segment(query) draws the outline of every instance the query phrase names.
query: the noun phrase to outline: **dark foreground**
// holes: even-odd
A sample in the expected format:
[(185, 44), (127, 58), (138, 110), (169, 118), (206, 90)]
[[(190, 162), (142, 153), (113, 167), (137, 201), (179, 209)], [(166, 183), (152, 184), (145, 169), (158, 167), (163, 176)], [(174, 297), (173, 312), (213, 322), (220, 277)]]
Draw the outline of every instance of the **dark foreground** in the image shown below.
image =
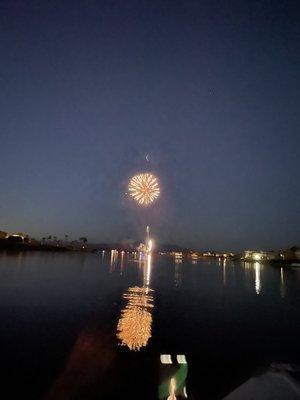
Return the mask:
[[(300, 298), (300, 271), (256, 264), (226, 262), (219, 260), (176, 263), (171, 258), (155, 256), (150, 263), (144, 260), (135, 260), (127, 254), (111, 257), (110, 253), (101, 254), (26, 252), (1, 252), (0, 257), (0, 312), (2, 327), (0, 334), (2, 393), (8, 390), (7, 398), (46, 399), (163, 399), (170, 388), (168, 382), (169, 366), (161, 363), (161, 356), (170, 354), (176, 371), (176, 355), (185, 355), (187, 376), (182, 373), (181, 394), (185, 386), (189, 399), (220, 399), (253, 374), (262, 370), (273, 362), (300, 364), (300, 320), (299, 316)], [(144, 331), (144, 345), (137, 352), (127, 347), (135, 344), (132, 338), (140, 328)], [(128, 303), (138, 301), (140, 314), (135, 306), (128, 313)], [(121, 316), (123, 325), (117, 339), (117, 327)], [(149, 326), (153, 337), (146, 337)], [(140, 288), (133, 294), (130, 288)]]

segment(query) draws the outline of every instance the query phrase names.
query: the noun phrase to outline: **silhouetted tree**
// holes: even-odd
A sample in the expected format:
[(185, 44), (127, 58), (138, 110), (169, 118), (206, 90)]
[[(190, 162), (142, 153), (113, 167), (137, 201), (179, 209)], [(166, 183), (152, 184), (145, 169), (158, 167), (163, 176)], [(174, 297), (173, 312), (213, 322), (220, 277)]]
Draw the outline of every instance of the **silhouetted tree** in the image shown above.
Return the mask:
[(87, 238), (86, 237), (82, 237), (78, 239), (84, 243), (82, 244), (86, 244), (87, 242)]

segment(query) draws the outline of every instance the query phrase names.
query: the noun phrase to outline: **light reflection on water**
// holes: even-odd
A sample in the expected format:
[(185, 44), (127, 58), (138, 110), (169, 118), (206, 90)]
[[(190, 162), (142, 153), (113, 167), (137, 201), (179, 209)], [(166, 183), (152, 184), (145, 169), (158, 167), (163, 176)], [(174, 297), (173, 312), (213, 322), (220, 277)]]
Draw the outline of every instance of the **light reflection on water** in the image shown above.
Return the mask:
[(261, 291), (261, 264), (259, 262), (255, 262), (254, 264), (255, 272), (255, 288), (256, 294), (258, 294), (259, 295)]
[(262, 274), (263, 268), (264, 266), (259, 262), (255, 262), (253, 263), (249, 262), (245, 262), (244, 264), (245, 272), (245, 276), (250, 280), (252, 275), (252, 278), (254, 273), (254, 289), (256, 294), (259, 295), (262, 293)]
[(174, 282), (174, 286), (176, 287), (180, 287), (182, 282), (182, 260), (180, 259), (175, 259), (175, 268)]
[(282, 298), (284, 298), (286, 293), (285, 281), (284, 276), (284, 270), (281, 266), (280, 271), (280, 293)]
[(113, 250), (111, 251), (110, 264), (110, 272), (113, 272), (115, 270), (118, 258), (118, 252), (117, 250)]
[[(137, 371), (148, 356), (155, 360), (150, 368), (140, 372), (138, 385), (155, 385), (155, 367), (159, 368), (159, 354), (185, 354), (191, 372), (201, 364), (215, 376), (219, 370), (218, 385), (227, 380), (232, 364), (242, 369), (245, 363), (240, 361), (240, 353), (247, 360), (253, 356), (255, 366), (266, 360), (290, 359), (299, 347), (299, 298), (300, 272), (273, 266), (256, 263), (235, 263), (229, 260), (200, 260), (194, 265), (191, 260), (184, 259), (179, 263), (167, 256), (156, 256), (143, 258), (141, 254), (129, 255), (120, 253), (80, 254), (26, 253), (9, 254), (2, 252), (0, 256), (0, 316), (5, 328), (0, 335), (0, 346), (8, 349), (3, 362), (10, 383), (24, 376), (23, 384), (27, 392), (33, 391), (34, 385), (25, 381), (25, 376), (37, 374), (43, 393), (49, 386), (49, 376), (52, 380), (51, 400), (65, 399), (67, 391), (74, 398), (90, 385), (104, 398), (102, 385), (106, 385), (106, 374), (111, 374), (111, 381), (119, 384), (120, 376), (130, 364), (132, 368), (124, 380), (124, 396), (129, 394), (134, 385), (126, 392), (127, 379), (133, 368), (129, 361), (134, 357)], [(200, 380), (202, 386), (207, 383), (197, 375), (196, 383), (189, 375), (187, 391)], [(36, 363), (43, 365), (43, 369), (36, 371)], [(145, 399), (154, 399), (140, 391)], [(107, 391), (114, 390), (113, 382)], [(32, 355), (36, 361), (30, 362)]]
[(227, 262), (226, 257), (223, 261), (223, 285), (226, 286), (226, 264)]
[(150, 254), (144, 255), (140, 254), (139, 262), (139, 266), (143, 268), (143, 287), (129, 287), (123, 295), (123, 297), (127, 302), (121, 313), (117, 326), (117, 333), (116, 335), (122, 345), (126, 346), (131, 350), (138, 351), (143, 347), (147, 346), (149, 340), (152, 334), (152, 308), (154, 307), (153, 300), (153, 291), (150, 287), (152, 260), (152, 255)]

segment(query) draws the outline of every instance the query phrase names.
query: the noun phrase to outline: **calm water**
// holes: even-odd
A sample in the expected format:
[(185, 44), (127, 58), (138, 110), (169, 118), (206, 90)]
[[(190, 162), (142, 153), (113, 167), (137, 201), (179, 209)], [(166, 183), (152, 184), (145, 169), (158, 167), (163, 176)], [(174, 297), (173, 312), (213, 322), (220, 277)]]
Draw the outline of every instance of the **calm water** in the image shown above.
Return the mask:
[(5, 253), (0, 253), (1, 373), (2, 392), (7, 388), (11, 394), (5, 398), (48, 399), (158, 399), (170, 386), (163, 383), (172, 367), (160, 362), (160, 354), (170, 354), (174, 362), (176, 355), (185, 355), (186, 361), (181, 389), (185, 386), (189, 399), (219, 399), (255, 372), (273, 362), (299, 363), (300, 359), (300, 294), (300, 270), (282, 270), (276, 267), (209, 260), (177, 263), (167, 256), (155, 256), (150, 260), (134, 259), (131, 255), (91, 254), (69, 254), (30, 252), (26, 253)]

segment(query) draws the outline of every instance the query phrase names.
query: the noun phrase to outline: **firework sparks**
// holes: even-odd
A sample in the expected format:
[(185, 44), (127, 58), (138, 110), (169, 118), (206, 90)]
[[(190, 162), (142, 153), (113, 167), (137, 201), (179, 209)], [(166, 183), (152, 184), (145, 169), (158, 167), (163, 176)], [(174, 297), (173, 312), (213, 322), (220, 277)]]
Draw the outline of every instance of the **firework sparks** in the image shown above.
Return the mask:
[(141, 205), (146, 206), (150, 204), (157, 199), (160, 194), (160, 190), (157, 179), (153, 174), (149, 173), (139, 174), (134, 176), (130, 181), (128, 186), (129, 194)]

